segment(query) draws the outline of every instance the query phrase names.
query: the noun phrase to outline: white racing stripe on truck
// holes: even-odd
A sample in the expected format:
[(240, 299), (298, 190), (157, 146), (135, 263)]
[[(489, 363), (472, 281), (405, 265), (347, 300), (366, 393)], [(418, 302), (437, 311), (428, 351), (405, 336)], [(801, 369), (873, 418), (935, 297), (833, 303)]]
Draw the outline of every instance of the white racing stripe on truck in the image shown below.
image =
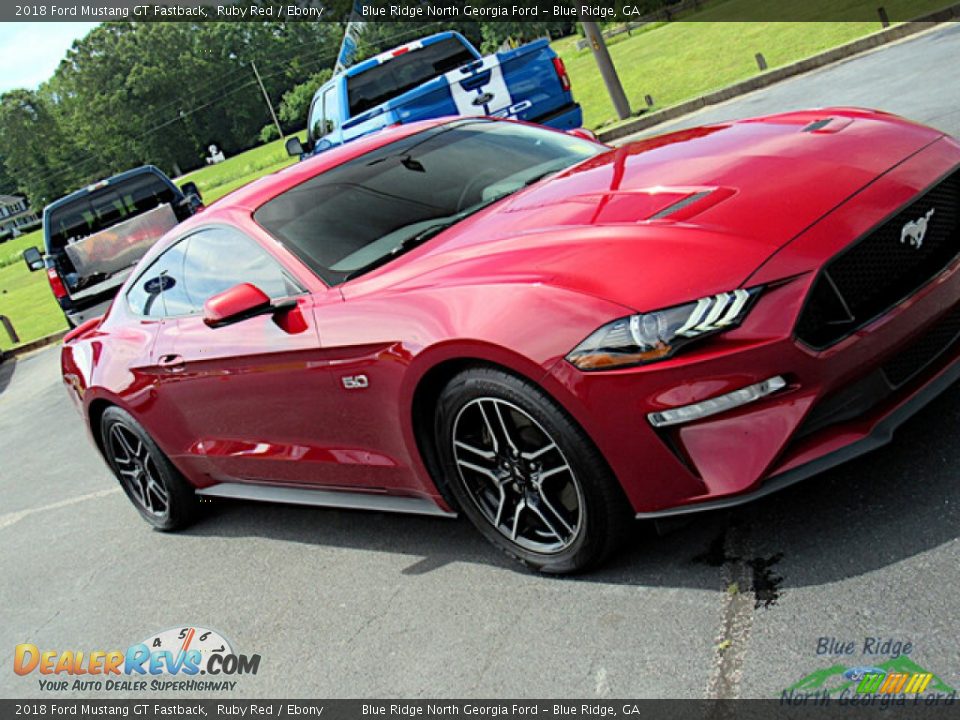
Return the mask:
[[(465, 76), (458, 69), (445, 74), (458, 114), (471, 116), (491, 114), (508, 107), (512, 104), (512, 98), (505, 81), (499, 59), (494, 55), (483, 58), (480, 64), (471, 75)], [(487, 72), (491, 73), (487, 83), (468, 90), (464, 89), (461, 83), (468, 82), (476, 75)]]

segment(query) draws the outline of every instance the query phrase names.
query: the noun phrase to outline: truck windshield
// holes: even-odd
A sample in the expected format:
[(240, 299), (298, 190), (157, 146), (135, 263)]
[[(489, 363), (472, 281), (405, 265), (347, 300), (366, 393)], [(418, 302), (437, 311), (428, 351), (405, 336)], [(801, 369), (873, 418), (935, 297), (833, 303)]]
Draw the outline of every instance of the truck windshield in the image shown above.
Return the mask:
[(602, 145), (553, 131), (518, 124), (479, 119), (456, 121), (403, 138), (322, 173), (290, 189), (262, 205), (253, 215), (257, 222), (292, 251), (328, 284), (336, 285), (384, 263), (488, 205), (541, 179), (605, 151)]
[(176, 197), (174, 189), (152, 173), (143, 173), (122, 181), (115, 182), (52, 209), (47, 219), (48, 253), (56, 254), (68, 245), (161, 205), (174, 203)]
[(431, 79), (475, 60), (475, 56), (455, 37), (450, 37), (424, 47), (407, 52), (359, 74), (347, 78), (347, 93), (351, 118), (418, 86)]

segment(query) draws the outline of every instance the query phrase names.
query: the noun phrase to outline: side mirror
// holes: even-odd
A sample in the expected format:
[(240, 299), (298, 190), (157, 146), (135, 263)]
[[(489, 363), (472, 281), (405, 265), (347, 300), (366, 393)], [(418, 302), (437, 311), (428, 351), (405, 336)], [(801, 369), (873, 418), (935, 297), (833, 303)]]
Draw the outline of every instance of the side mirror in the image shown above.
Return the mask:
[(285, 148), (288, 155), (296, 157), (302, 156), (305, 152), (305, 150), (301, 142), (297, 136), (288, 138), (285, 142)]
[(23, 258), (27, 266), (31, 272), (38, 271), (44, 269), (45, 263), (42, 255), (37, 247), (29, 247), (23, 251)]
[(203, 206), (202, 196), (195, 182), (191, 181), (186, 181), (180, 188), (185, 197), (186, 202), (194, 212), (195, 212)]
[(576, 128), (566, 131), (569, 135), (597, 143), (600, 142), (595, 134), (590, 130), (580, 127), (582, 128)]
[(250, 283), (242, 283), (211, 297), (205, 302), (203, 310), (203, 319), (205, 324), (213, 328), (219, 327), (244, 320), (251, 317), (273, 311), (271, 300), (262, 290)]

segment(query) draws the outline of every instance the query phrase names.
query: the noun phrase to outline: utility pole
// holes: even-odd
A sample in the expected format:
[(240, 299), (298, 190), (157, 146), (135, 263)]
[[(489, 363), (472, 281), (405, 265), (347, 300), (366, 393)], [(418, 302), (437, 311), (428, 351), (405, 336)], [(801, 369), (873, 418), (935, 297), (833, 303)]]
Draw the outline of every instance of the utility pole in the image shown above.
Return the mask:
[(257, 81), (270, 112), (273, 122), (275, 125), (278, 132), (278, 138), (283, 139), (284, 135), (271, 101), (263, 84), (262, 80), (254, 62), (251, 60), (251, 65)]
[(617, 113), (621, 120), (628, 118), (631, 114), (630, 106), (604, 40), (603, 36), (596, 22), (581, 21), (584, 32), (591, 47), (602, 77)]

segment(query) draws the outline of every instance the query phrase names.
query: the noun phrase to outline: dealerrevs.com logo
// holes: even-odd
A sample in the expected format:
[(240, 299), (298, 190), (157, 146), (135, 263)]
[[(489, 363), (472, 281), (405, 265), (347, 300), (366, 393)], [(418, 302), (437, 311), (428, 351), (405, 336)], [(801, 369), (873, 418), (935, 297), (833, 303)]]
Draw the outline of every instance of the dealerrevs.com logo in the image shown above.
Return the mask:
[(39, 690), (57, 692), (72, 691), (233, 691), (238, 681), (226, 678), (258, 673), (261, 658), (260, 654), (246, 655), (234, 652), (231, 643), (215, 631), (195, 626), (186, 626), (165, 630), (123, 650), (72, 650), (42, 649), (30, 642), (16, 645), (13, 670), (20, 676), (38, 675)]

